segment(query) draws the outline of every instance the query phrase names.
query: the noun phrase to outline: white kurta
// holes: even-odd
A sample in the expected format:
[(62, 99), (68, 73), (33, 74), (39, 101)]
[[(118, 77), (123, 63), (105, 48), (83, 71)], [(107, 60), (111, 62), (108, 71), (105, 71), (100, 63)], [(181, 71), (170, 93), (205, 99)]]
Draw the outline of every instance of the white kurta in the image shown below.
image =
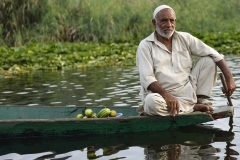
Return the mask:
[(208, 46), (201, 41), (195, 37), (187, 33), (183, 32), (176, 32), (173, 34), (172, 45), (172, 52), (168, 51), (168, 49), (162, 43), (158, 41), (154, 32), (148, 37), (140, 42), (137, 52), (136, 59), (139, 72), (141, 87), (140, 95), (144, 105), (145, 103), (145, 99), (148, 94), (153, 93), (147, 89), (150, 84), (157, 81), (160, 86), (166, 90), (177, 99), (179, 100), (181, 113), (187, 113), (193, 111), (193, 105), (197, 102), (196, 93), (197, 92), (193, 83), (192, 79), (197, 79), (191, 74), (192, 68), (192, 55), (202, 57), (211, 57), (214, 62), (217, 62), (224, 58), (215, 50)]

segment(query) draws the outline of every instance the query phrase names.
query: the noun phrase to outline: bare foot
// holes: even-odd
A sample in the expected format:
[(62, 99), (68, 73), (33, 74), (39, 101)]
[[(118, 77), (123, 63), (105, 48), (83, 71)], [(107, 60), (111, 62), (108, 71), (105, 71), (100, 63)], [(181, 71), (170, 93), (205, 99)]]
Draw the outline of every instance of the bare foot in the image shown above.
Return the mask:
[(210, 111), (214, 111), (212, 110), (214, 109), (209, 106), (202, 104), (195, 104), (194, 108), (193, 108), (195, 113), (195, 111), (198, 111), (205, 112)]

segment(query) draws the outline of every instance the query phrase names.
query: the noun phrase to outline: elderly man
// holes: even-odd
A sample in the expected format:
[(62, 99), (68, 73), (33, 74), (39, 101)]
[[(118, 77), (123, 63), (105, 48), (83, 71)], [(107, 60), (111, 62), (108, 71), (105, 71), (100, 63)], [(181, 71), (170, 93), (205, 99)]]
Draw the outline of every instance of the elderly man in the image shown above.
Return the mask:
[[(217, 66), (219, 67), (225, 77), (228, 89), (228, 90), (225, 94), (230, 96), (236, 88), (236, 85), (230, 70), (224, 60), (222, 55), (195, 37), (188, 33), (175, 31), (176, 17), (174, 10), (169, 6), (165, 5), (161, 5), (154, 10), (152, 22), (155, 28), (155, 32), (140, 42), (136, 55), (137, 61), (137, 65), (139, 72), (141, 87), (140, 95), (143, 105), (144, 112), (149, 115), (158, 115), (165, 116), (170, 115), (174, 116), (178, 114), (189, 113), (195, 111), (210, 111), (214, 109), (200, 102), (200, 98), (208, 98), (211, 96), (212, 88), (216, 80)], [(192, 55), (200, 57), (200, 58), (193, 67), (191, 57)]]

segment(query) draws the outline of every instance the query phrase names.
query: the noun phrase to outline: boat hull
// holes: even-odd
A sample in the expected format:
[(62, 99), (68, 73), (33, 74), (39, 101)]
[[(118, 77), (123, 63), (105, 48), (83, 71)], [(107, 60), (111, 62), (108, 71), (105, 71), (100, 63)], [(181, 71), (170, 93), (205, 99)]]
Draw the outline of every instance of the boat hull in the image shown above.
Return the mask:
[[(188, 114), (184, 114), (178, 115), (174, 117), (170, 116), (137, 116), (137, 112), (133, 109), (129, 107), (123, 108), (119, 108), (119, 111), (122, 111), (123, 117), (92, 118), (80, 119), (76, 119), (76, 114), (84, 111), (84, 108), (79, 108), (63, 109), (62, 111), (58, 111), (65, 107), (57, 108), (52, 107), (52, 112), (56, 111), (54, 116), (49, 115), (50, 117), (43, 116), (42, 120), (40, 115), (33, 116), (26, 115), (28, 111), (35, 108), (28, 109), (28, 107), (24, 108), (12, 107), (5, 108), (5, 109), (17, 111), (20, 118), (11, 119), (7, 119), (6, 115), (4, 116), (0, 106), (1, 117), (5, 117), (0, 120), (0, 138), (26, 137), (67, 136), (79, 135), (77, 136), (94, 135), (108, 134), (125, 133), (137, 132), (150, 131), (157, 131), (177, 128), (182, 126), (186, 126), (194, 124), (198, 124), (207, 122), (212, 121), (219, 118), (224, 118), (233, 116), (233, 107), (223, 107), (214, 111), (212, 114), (209, 114), (201, 112), (195, 112)], [(35, 109), (35, 113), (42, 113), (51, 114), (46, 112), (51, 108), (45, 107), (40, 107)], [(92, 109), (95, 111), (99, 111), (102, 108), (97, 107)], [(57, 116), (57, 112), (63, 114)], [(77, 112), (70, 112), (77, 109)], [(24, 110), (26, 117), (23, 116)]]

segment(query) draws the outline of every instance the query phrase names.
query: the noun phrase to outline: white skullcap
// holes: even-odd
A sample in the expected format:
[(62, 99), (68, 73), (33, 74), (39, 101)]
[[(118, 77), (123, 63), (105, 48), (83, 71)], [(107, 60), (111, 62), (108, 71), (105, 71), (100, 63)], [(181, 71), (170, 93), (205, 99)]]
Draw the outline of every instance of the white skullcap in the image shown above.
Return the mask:
[(153, 15), (153, 19), (155, 19), (156, 14), (160, 11), (167, 8), (174, 10), (169, 6), (165, 5), (161, 5), (159, 6), (154, 10)]

